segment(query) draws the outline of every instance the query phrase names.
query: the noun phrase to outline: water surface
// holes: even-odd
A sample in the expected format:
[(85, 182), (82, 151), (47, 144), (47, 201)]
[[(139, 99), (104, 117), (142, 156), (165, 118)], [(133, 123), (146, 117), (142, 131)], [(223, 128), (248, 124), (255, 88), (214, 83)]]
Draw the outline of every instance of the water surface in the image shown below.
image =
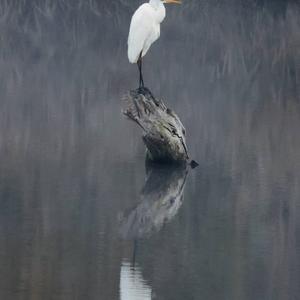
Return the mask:
[(89, 1), (89, 5), (64, 1), (57, 5), (13, 1), (1, 6), (0, 98), (0, 299), (99, 299), (108, 300), (161, 299), (166, 300), (231, 299), (300, 299), (300, 140), (299, 136), (300, 120), (299, 88), (300, 84), (300, 15), (298, 6), (290, 5), (245, 6), (238, 3), (210, 5), (205, 2), (192, 1), (180, 7), (169, 7), (161, 38), (153, 47), (145, 59), (145, 81), (155, 95), (164, 99), (179, 115), (186, 128), (190, 155), (200, 164), (196, 170), (150, 169), (144, 163), (145, 152), (139, 129), (121, 115), (121, 96), (138, 83), (137, 68), (126, 61), (126, 40), (130, 16), (137, 4), (125, 1), (111, 3)]

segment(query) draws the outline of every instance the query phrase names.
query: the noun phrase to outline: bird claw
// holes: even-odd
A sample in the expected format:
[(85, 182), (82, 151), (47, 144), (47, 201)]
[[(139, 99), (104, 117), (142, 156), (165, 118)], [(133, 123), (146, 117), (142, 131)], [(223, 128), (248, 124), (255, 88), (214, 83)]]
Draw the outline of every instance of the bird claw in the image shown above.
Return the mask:
[(147, 87), (139, 87), (137, 90), (138, 93), (145, 96), (145, 98), (148, 94), (154, 101), (155, 99), (155, 98), (151, 92)]

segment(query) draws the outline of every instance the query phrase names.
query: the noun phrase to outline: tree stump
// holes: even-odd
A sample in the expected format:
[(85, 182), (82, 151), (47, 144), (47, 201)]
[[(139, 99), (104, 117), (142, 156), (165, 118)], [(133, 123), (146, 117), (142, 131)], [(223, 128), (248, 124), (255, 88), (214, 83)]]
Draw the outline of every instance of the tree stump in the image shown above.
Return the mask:
[(153, 162), (183, 164), (191, 163), (192, 167), (196, 164), (194, 161), (190, 162), (185, 138), (186, 132), (184, 127), (176, 113), (169, 108), (167, 108), (163, 101), (155, 98), (148, 88), (141, 88), (129, 92), (124, 98), (127, 107), (123, 110), (123, 114), (136, 123), (143, 129), (143, 140), (147, 149), (147, 159)]

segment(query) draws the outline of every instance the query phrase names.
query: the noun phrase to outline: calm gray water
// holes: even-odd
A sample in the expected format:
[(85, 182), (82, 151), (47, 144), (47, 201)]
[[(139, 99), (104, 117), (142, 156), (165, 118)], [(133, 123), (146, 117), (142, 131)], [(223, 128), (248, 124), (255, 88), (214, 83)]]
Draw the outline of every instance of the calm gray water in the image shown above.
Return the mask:
[(137, 68), (127, 62), (126, 41), (130, 17), (138, 1), (64, 1), (3, 1), (0, 6), (0, 251), (0, 298), (7, 300), (93, 299), (108, 300), (190, 300), (195, 299), (218, 300), (295, 300), (300, 298), (300, 55), (300, 5), (274, 5), (266, 1), (266, 6), (242, 5), (237, 0), (223, 5), (216, 1), (191, 1), (180, 6), (168, 7), (167, 18), (162, 27), (162, 35), (145, 59), (144, 75), (147, 86), (177, 112), (186, 128), (190, 155), (199, 163), (199, 167), (190, 171), (165, 168), (145, 168), (145, 152), (139, 128), (121, 115), (121, 98), (128, 90), (136, 87), (138, 80)]

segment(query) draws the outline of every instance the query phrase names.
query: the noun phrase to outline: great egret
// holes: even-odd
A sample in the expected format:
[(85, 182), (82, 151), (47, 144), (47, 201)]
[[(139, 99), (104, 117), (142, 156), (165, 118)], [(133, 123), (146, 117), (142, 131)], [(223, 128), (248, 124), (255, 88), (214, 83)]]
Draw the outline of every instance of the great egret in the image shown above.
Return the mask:
[(164, 20), (166, 13), (164, 3), (173, 3), (180, 4), (182, 0), (150, 0), (149, 3), (145, 3), (140, 6), (135, 12), (132, 17), (130, 27), (128, 39), (128, 58), (131, 63), (137, 63), (139, 71), (139, 88), (144, 88), (144, 83), (142, 73), (142, 58), (147, 52), (152, 44), (159, 38), (160, 34), (160, 23)]

